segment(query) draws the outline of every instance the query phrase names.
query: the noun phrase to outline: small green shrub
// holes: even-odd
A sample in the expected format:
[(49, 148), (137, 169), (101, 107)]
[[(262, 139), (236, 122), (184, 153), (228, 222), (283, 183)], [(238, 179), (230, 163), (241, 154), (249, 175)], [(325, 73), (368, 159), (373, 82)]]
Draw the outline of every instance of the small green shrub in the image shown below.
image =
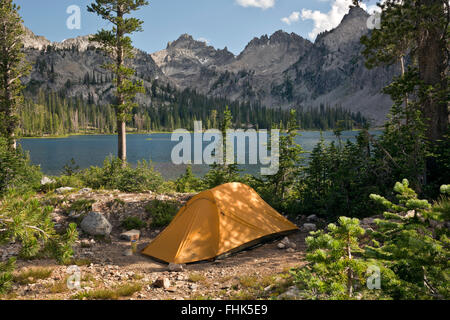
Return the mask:
[(138, 162), (137, 167), (133, 168), (129, 164), (123, 165), (121, 160), (117, 158), (106, 158), (102, 167), (91, 167), (79, 173), (77, 176), (79, 176), (86, 186), (95, 189), (117, 189), (124, 192), (133, 192), (158, 191), (160, 187), (163, 183), (163, 179), (159, 173), (155, 171), (153, 167), (146, 161)]
[(174, 201), (168, 201), (154, 200), (148, 204), (145, 209), (147, 213), (151, 216), (152, 220), (151, 225), (153, 227), (162, 227), (168, 225), (179, 210), (179, 204)]
[(137, 229), (141, 229), (146, 227), (147, 226), (146, 222), (143, 221), (137, 217), (128, 217), (122, 221), (121, 224), (124, 229), (128, 230)]
[(39, 189), (40, 184), (40, 180), (42, 176), (39, 166), (34, 166), (30, 164), (29, 156), (23, 153), (20, 147), (16, 150), (11, 150), (6, 139), (0, 137), (0, 197), (5, 194), (9, 190), (16, 189), (20, 192), (26, 192)]
[(87, 213), (91, 211), (92, 211), (92, 206), (95, 202), (95, 200), (89, 199), (80, 199), (75, 201), (66, 209), (67, 214), (68, 213), (74, 212), (77, 213)]
[(192, 172), (192, 168), (189, 164), (189, 166), (187, 166), (185, 174), (179, 177), (175, 182), (175, 187), (177, 192), (186, 193), (191, 193), (201, 191), (203, 186), (201, 179), (197, 178)]
[(9, 292), (12, 286), (14, 278), (12, 274), (15, 268), (15, 262), (16, 262), (15, 258), (10, 258), (7, 262), (3, 263), (0, 263), (0, 295), (5, 294)]

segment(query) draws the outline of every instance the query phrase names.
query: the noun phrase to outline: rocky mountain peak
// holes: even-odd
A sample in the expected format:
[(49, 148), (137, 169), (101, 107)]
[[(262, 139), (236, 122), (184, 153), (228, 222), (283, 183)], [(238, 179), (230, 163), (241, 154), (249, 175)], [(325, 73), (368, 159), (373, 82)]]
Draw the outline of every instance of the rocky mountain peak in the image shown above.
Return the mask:
[(317, 36), (315, 43), (320, 46), (324, 46), (331, 51), (336, 51), (343, 47), (348, 47), (350, 43), (359, 43), (360, 37), (368, 33), (367, 20), (370, 15), (365, 10), (358, 6), (352, 6), (347, 14), (343, 18), (340, 24), (335, 28), (329, 31), (325, 31)]
[(188, 34), (183, 34), (176, 40), (172, 42), (168, 42), (167, 49), (175, 48), (184, 49), (192, 49), (201, 47), (205, 47), (207, 46), (205, 42), (196, 40), (190, 35)]
[(52, 42), (42, 36), (35, 35), (32, 31), (25, 27), (24, 26), (25, 33), (24, 31), (23, 39), (24, 47), (27, 49), (45, 50), (49, 46), (53, 47), (60, 50), (76, 48), (80, 51), (85, 51), (91, 47), (99, 47), (99, 45), (89, 41), (90, 35), (81, 36), (74, 38), (64, 40), (60, 42)]
[(49, 40), (42, 36), (38, 36), (34, 34), (31, 30), (24, 26), (24, 33), (22, 37), (22, 40), (25, 48), (28, 49), (28, 48), (40, 50), (44, 49), (49, 45), (51, 45), (51, 42)]

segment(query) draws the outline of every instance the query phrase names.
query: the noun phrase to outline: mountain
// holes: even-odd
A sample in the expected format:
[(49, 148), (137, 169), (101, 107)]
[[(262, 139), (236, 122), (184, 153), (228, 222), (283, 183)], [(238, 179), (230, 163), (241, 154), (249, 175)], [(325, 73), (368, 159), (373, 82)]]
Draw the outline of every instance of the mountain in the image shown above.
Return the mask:
[(335, 29), (320, 34), (313, 43), (293, 33), (289, 34), (279, 30), (272, 35), (253, 39), (237, 57), (226, 49), (218, 50), (185, 34), (175, 41), (168, 44), (167, 48), (151, 55), (165, 75), (182, 88), (191, 88), (208, 95), (219, 97), (226, 97), (233, 100), (260, 102), (266, 106), (287, 108), (297, 106), (341, 105), (345, 108), (355, 112), (359, 111), (378, 125), (383, 123), (392, 104), (389, 97), (380, 93), (381, 89), (386, 86), (399, 71), (397, 67), (382, 67), (371, 70), (366, 70), (361, 52), (363, 48), (359, 41), (361, 37), (369, 32), (367, 25), (368, 13), (358, 7), (352, 7)]
[[(113, 100), (112, 79), (112, 74), (101, 66), (110, 61), (100, 49), (98, 45), (89, 42), (89, 36), (83, 36), (58, 42), (52, 42), (41, 36), (34, 35), (32, 31), (25, 29), (25, 34), (23, 40), (27, 59), (33, 67), (30, 75), (22, 80), (28, 92), (36, 93), (39, 89), (48, 91), (63, 92), (66, 97), (80, 97), (91, 100), (97, 104), (107, 104)], [(130, 63), (136, 70), (136, 78), (143, 80), (147, 90), (151, 90), (152, 84), (155, 79), (165, 83), (171, 83), (148, 53), (134, 48), (134, 57)], [(149, 106), (151, 102), (150, 96), (141, 94), (137, 97), (139, 103), (144, 106)]]
[[(397, 67), (382, 67), (371, 70), (365, 68), (359, 38), (369, 32), (366, 25), (369, 15), (360, 7), (353, 7), (336, 28), (319, 35), (314, 43), (296, 34), (280, 31), (251, 40), (242, 52), (236, 56), (227, 49), (217, 49), (184, 33), (177, 40), (168, 43), (166, 49), (151, 54), (135, 49), (131, 64), (136, 70), (136, 78), (144, 81), (146, 94), (138, 94), (137, 101), (142, 107), (162, 107), (173, 101), (173, 88), (180, 90), (188, 89), (213, 98), (224, 98), (230, 101), (255, 103), (272, 108), (317, 107), (321, 105), (340, 106), (353, 112), (359, 112), (378, 126), (383, 123), (392, 103), (389, 97), (379, 93), (399, 71)], [(25, 29), (24, 42), (27, 58), (33, 66), (31, 74), (22, 80), (31, 96), (41, 90), (59, 92), (68, 97), (81, 98), (96, 104), (109, 104), (114, 100), (112, 75), (101, 66), (110, 61), (95, 44), (89, 42), (89, 35), (58, 42), (52, 42)], [(160, 98), (157, 106), (152, 100), (157, 94)]]

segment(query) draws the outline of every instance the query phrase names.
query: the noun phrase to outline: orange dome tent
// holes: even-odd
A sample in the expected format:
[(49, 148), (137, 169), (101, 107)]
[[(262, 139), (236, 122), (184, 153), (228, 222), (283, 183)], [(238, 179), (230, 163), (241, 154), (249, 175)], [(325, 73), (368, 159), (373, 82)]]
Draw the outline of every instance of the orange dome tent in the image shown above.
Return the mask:
[(167, 228), (156, 237), (141, 253), (166, 262), (179, 264), (188, 263), (211, 259), (232, 251), (241, 249), (257, 243), (268, 236), (281, 235), (297, 230), (296, 226), (281, 215), (264, 201), (251, 187), (240, 183), (228, 183), (200, 193), (190, 199), (174, 218)]

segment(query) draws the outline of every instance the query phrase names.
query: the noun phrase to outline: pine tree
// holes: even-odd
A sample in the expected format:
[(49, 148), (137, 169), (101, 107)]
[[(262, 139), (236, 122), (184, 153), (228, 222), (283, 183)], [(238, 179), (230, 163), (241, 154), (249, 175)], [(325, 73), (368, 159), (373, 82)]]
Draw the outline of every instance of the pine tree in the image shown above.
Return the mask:
[(17, 111), (23, 100), (21, 93), (22, 87), (20, 79), (29, 72), (30, 66), (26, 63), (24, 54), (22, 51), (23, 44), (21, 38), (24, 33), (23, 22), (18, 12), (20, 7), (14, 4), (12, 0), (5, 0), (0, 2), (0, 134), (8, 138), (12, 148), (16, 149), (15, 132), (18, 122)]
[(390, 293), (394, 298), (411, 299), (427, 299), (431, 298), (446, 299), (450, 298), (450, 289), (448, 285), (450, 273), (450, 249), (449, 232), (445, 224), (450, 214), (450, 202), (448, 186), (444, 185), (441, 189), (443, 196), (440, 201), (432, 205), (426, 200), (420, 200), (414, 190), (410, 188), (408, 180), (404, 179), (401, 183), (397, 182), (394, 188), (396, 193), (397, 203), (392, 202), (381, 196), (372, 194), (370, 198), (385, 209), (384, 218), (375, 220), (378, 228), (369, 234), (373, 238), (372, 245), (366, 247), (366, 256), (380, 261), (397, 275), (399, 279), (399, 285), (391, 289)]
[(133, 50), (131, 39), (128, 35), (142, 30), (143, 21), (136, 18), (126, 18), (126, 16), (148, 4), (147, 0), (97, 0), (88, 7), (88, 11), (96, 14), (113, 25), (112, 30), (102, 29), (89, 40), (99, 43), (106, 52), (113, 58), (114, 62), (104, 67), (113, 72), (115, 76), (116, 96), (117, 100), (115, 105), (117, 118), (118, 140), (118, 157), (122, 160), (124, 167), (126, 164), (126, 122), (130, 120), (130, 111), (138, 105), (132, 101), (137, 93), (144, 93), (143, 81), (132, 81), (135, 70), (126, 66), (125, 60), (133, 57)]

